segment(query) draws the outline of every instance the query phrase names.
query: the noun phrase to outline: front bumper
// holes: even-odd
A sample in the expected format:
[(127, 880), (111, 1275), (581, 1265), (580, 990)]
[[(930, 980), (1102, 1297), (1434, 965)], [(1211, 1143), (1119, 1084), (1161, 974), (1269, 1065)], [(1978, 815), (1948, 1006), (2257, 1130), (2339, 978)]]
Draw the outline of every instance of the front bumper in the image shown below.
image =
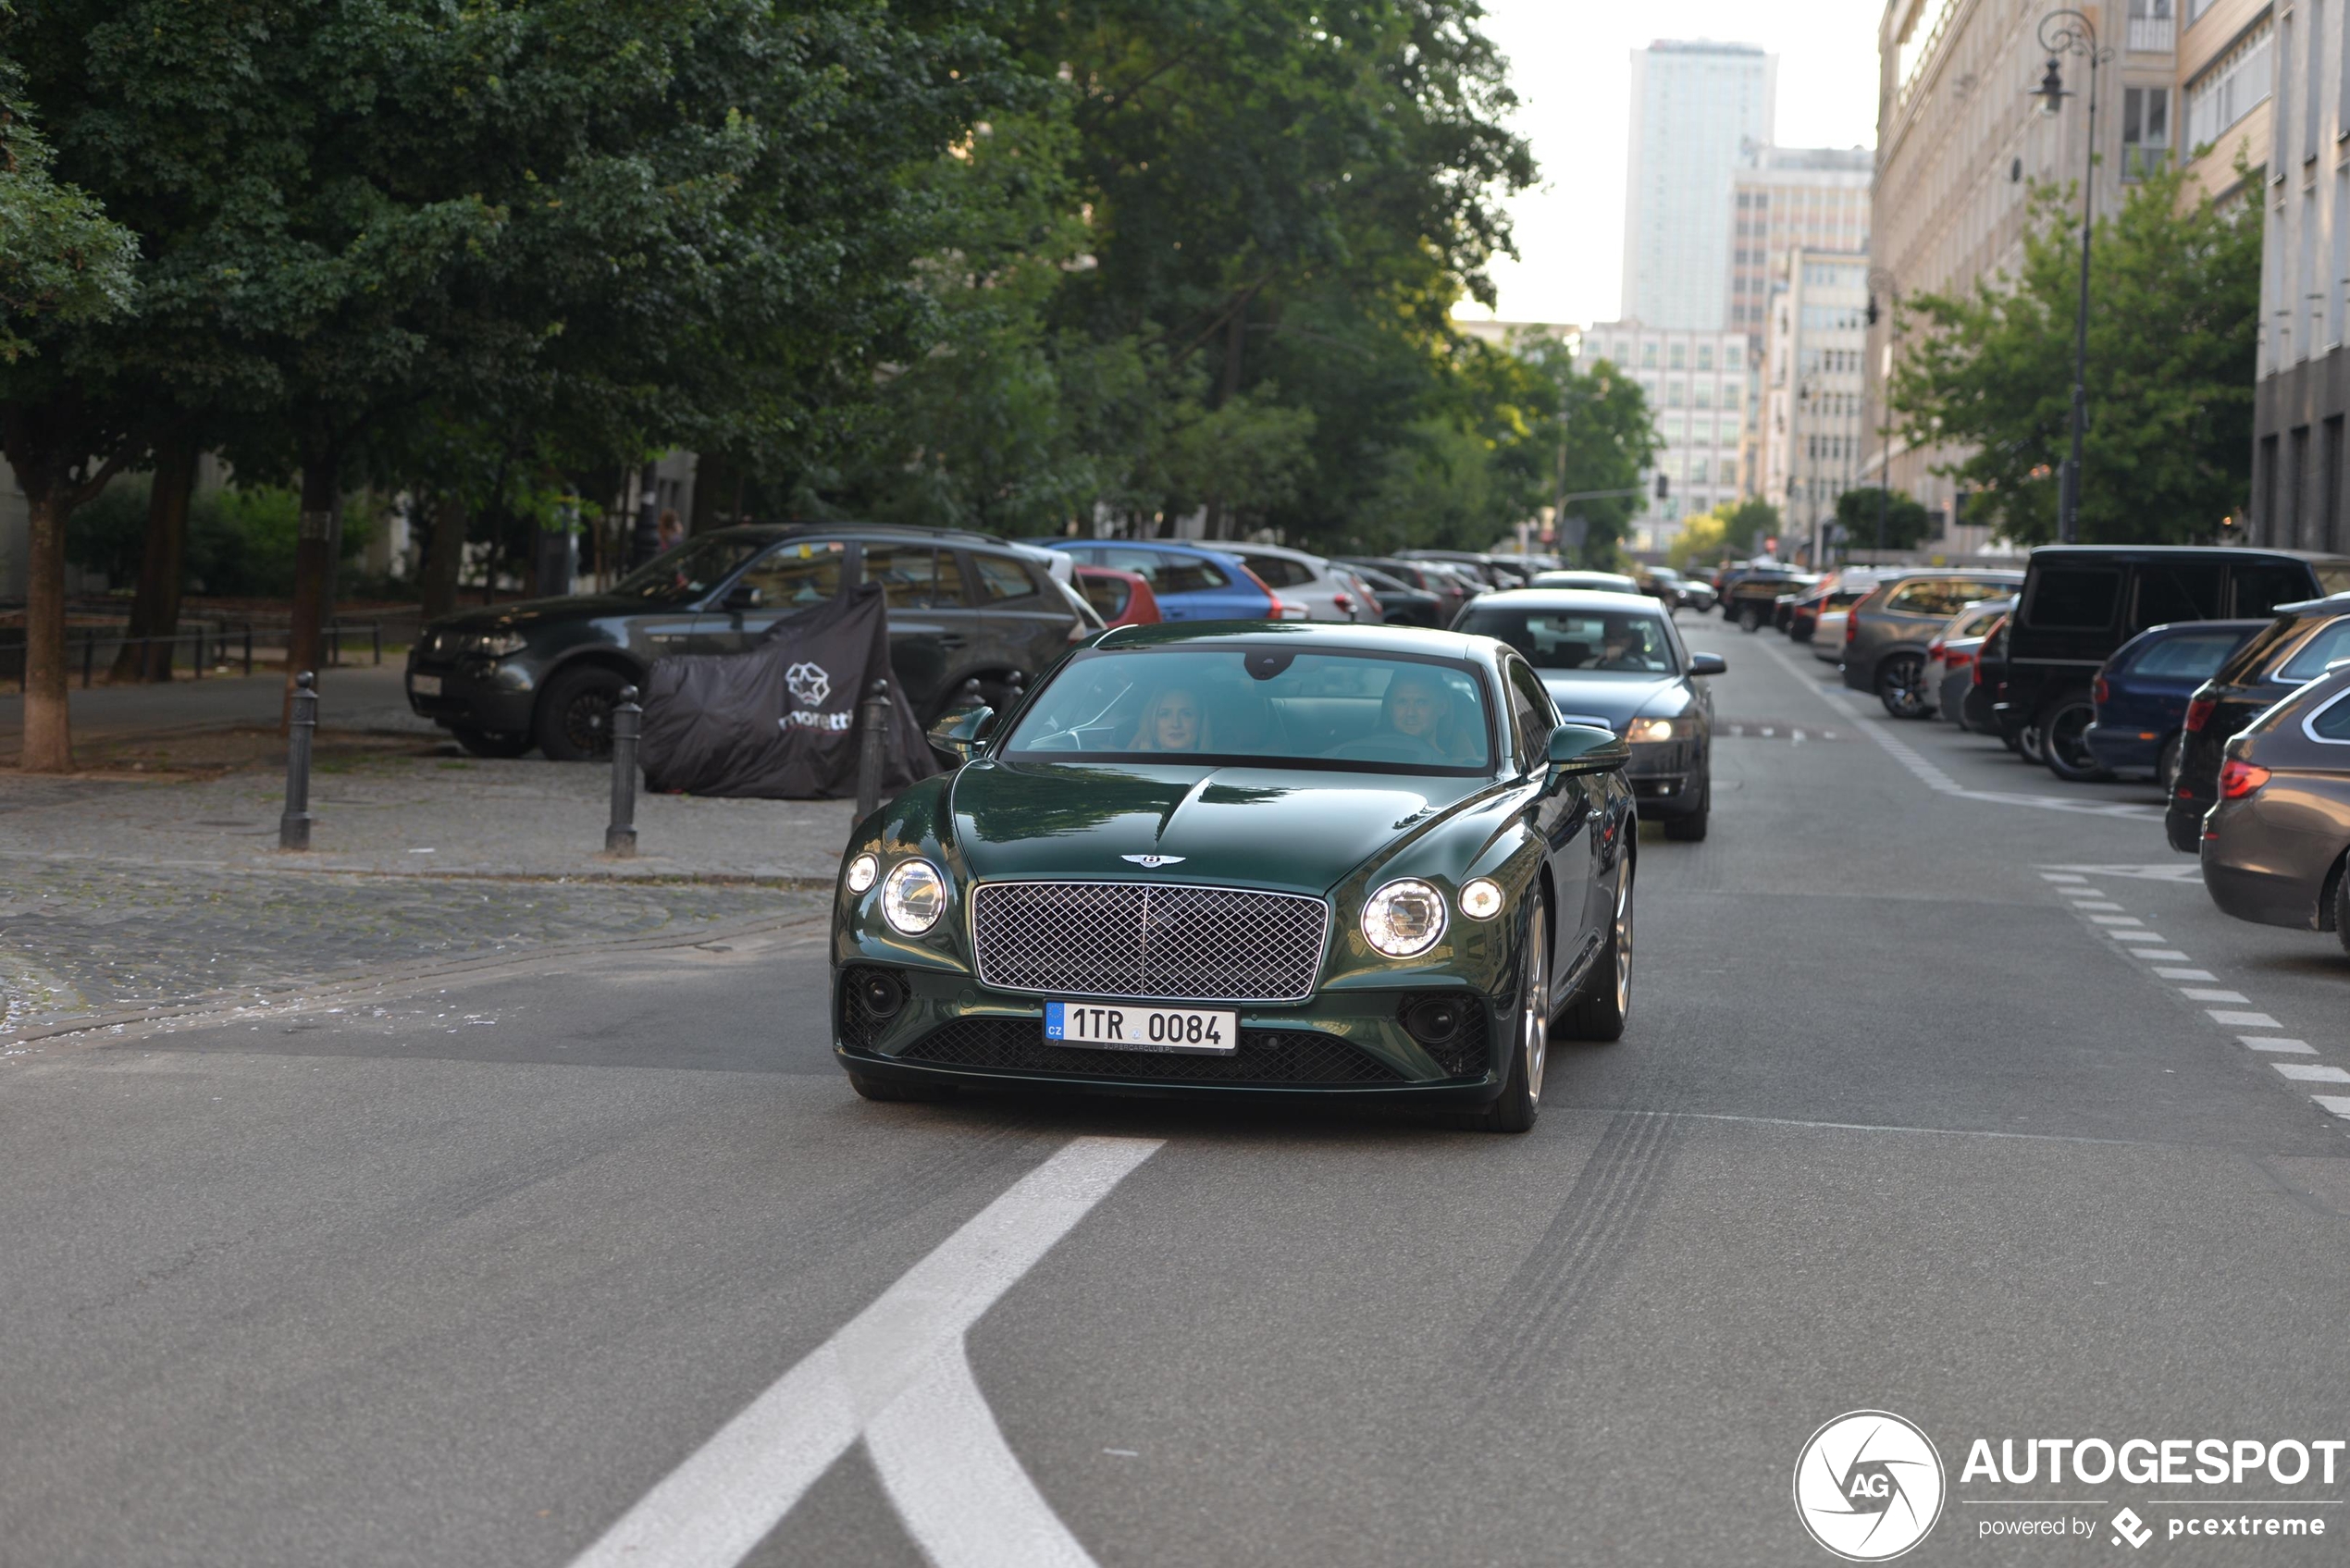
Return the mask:
[[(412, 711), (445, 727), (477, 730), (496, 734), (527, 734), (532, 726), (537, 685), (528, 670), (512, 661), (498, 663), (484, 658), (463, 658), (446, 662), (410, 662), (403, 684)], [(421, 695), (415, 687), (418, 675), (440, 683), (438, 695)]]
[(1633, 791), (1637, 815), (1645, 820), (1664, 820), (1691, 814), (1705, 806), (1705, 772), (1701, 742), (1673, 740), (1632, 744), (1632, 758), (1623, 775)]
[[(885, 1080), (1006, 1087), (1077, 1088), (1153, 1096), (1334, 1096), (1471, 1106), (1488, 1104), (1502, 1092), (1511, 1012), (1508, 1003), (1457, 985), (1322, 993), (1301, 1004), (1275, 1006), (1240, 1005), (1241, 1049), (1231, 1056), (1103, 1051), (1045, 1042), (1043, 998), (984, 988), (967, 973), (860, 962), (834, 969), (833, 1017), (835, 1057), (849, 1070)], [(1432, 1048), (1415, 1039), (1401, 1021), (1406, 1001), (1440, 993), (1460, 999), (1463, 1025), (1452, 1041)], [(858, 982), (875, 969), (896, 981), (901, 999), (884, 1017), (872, 1011)]]

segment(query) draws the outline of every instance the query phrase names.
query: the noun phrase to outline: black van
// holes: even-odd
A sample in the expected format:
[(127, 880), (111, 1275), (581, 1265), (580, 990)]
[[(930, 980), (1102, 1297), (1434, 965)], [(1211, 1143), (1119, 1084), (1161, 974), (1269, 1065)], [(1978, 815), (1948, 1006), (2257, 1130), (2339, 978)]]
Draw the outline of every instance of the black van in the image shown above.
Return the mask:
[(2033, 550), (2008, 636), (2004, 679), (1992, 708), (2003, 735), (2012, 741), (2033, 728), (2052, 771), (2071, 780), (2099, 776), (2099, 765), (2082, 736), (2094, 719), (2092, 685), (2098, 670), (2119, 647), (2150, 626), (2178, 622), (2261, 617), (2285, 604), (2350, 589), (2350, 558), (2291, 550), (2235, 547), (2052, 546)]

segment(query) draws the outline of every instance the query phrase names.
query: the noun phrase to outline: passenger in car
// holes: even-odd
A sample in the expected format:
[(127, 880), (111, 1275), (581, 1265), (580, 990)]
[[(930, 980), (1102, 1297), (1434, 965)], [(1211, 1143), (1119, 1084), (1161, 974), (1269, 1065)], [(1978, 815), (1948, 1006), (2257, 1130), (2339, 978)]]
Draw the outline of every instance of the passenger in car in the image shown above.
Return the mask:
[(1129, 749), (1139, 751), (1198, 751), (1206, 748), (1207, 728), (1204, 708), (1196, 693), (1186, 687), (1160, 688), (1144, 707), (1141, 723)]
[(1447, 761), (1474, 757), (1478, 749), (1464, 743), (1460, 733), (1461, 725), (1451, 689), (1441, 677), (1407, 671), (1395, 676), (1391, 682), (1382, 703), (1387, 725), (1393, 732), (1429, 747)]

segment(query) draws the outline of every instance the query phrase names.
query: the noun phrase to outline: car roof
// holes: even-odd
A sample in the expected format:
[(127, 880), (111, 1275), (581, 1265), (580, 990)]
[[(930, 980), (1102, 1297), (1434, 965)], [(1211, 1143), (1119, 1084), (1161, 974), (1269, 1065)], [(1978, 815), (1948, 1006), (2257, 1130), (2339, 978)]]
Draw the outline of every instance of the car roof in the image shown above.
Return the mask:
[(1499, 590), (1480, 597), (1475, 606), (1480, 610), (1497, 606), (1536, 609), (1566, 609), (1620, 612), (1635, 607), (1662, 619), (1665, 611), (1658, 601), (1645, 594), (1589, 589), (1537, 587)]
[(1299, 642), (1337, 650), (1408, 653), (1456, 659), (1485, 658), (1496, 645), (1489, 637), (1422, 628), (1328, 622), (1181, 622), (1116, 628), (1095, 643), (1096, 648), (1133, 648), (1178, 644), (1194, 644), (1214, 647), (1254, 647)]
[(1009, 548), (1013, 542), (998, 536), (973, 531), (929, 527), (924, 525), (857, 522), (852, 520), (828, 523), (743, 524), (703, 531), (693, 537), (740, 537), (764, 543), (808, 537), (831, 537), (920, 539)]
[(2275, 607), (2275, 614), (2335, 613), (2350, 611), (2350, 589), (2344, 592)]
[(2032, 549), (2031, 558), (2035, 562), (2044, 556), (2059, 555), (2113, 559), (2210, 556), (2281, 559), (2350, 564), (2350, 557), (2329, 551), (2316, 551), (2282, 547), (2228, 545), (2097, 545), (2079, 544), (2041, 546)]
[(1053, 540), (1047, 548), (1061, 549), (1114, 547), (1119, 548), (1168, 550), (1180, 554), (1213, 557), (1234, 557), (1235, 552), (1221, 542), (1211, 544), (1194, 540), (1146, 538), (1063, 538)]

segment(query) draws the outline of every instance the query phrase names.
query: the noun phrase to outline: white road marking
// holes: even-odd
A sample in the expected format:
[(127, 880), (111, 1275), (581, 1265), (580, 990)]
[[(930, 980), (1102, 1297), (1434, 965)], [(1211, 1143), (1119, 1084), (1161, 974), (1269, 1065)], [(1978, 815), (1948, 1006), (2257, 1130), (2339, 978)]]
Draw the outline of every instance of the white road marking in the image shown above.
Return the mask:
[(2174, 980), (2211, 981), (2217, 978), (2212, 972), (2205, 969), (2191, 968), (2158, 967), (2154, 971), (2158, 977)]
[(2182, 993), (2187, 999), (2195, 1001), (2245, 1004), (2249, 1002), (2249, 997), (2239, 992), (2224, 989), (2182, 987)]
[(2051, 869), (2060, 871), (2086, 872), (2094, 875), (2175, 883), (2191, 883), (2201, 881), (2199, 862), (2193, 856), (2164, 862), (2143, 864), (2058, 866)]
[(2168, 940), (2149, 931), (2132, 929), (2109, 930), (2106, 933), (2118, 942), (2143, 942), (2162, 943)]
[(2119, 911), (2123, 907), (2117, 903), (2093, 898), (2075, 898), (2072, 900), (2072, 907), (2080, 911)]
[(2092, 923), (2110, 928), (2135, 927), (2142, 927), (2144, 923), (2141, 919), (2121, 915), (2092, 915)]
[(2270, 1016), (2260, 1012), (2206, 1009), (2216, 1023), (2240, 1029), (2277, 1029), (2282, 1026)]
[(2189, 956), (2182, 950), (2172, 949), (2157, 949), (2142, 947), (2131, 950), (2134, 956), (2148, 960), (2166, 961), (2184, 961)]
[(2350, 1083), (2350, 1072), (2335, 1066), (2324, 1064), (2282, 1061), (2270, 1063), (2272, 1068), (2287, 1079), (2300, 1081), (2335, 1083)]
[(2350, 1119), (2350, 1097), (2312, 1094), (2310, 1098), (2322, 1108), (2338, 1117)]
[[(574, 1560), (573, 1568), (731, 1568), (749, 1553), (857, 1438), (909, 1392), (933, 1411), (955, 1398), (952, 1369), (939, 1371), (937, 1354), (951, 1348), (959, 1363), (961, 1335), (1123, 1179), (1163, 1145), (1161, 1140), (1085, 1137), (1074, 1140), (1003, 1193), (738, 1414)], [(1035, 1540), (1034, 1509), (1046, 1509), (1029, 1483), (1022, 1497), (996, 1502), (1003, 1516), (1018, 1518)], [(994, 1461), (996, 1481), (1019, 1464), (1007, 1451), (996, 1461), (965, 1422), (959, 1456)], [(901, 1464), (891, 1492), (931, 1480), (918, 1453), (910, 1472)]]
[(2085, 882), (2085, 878), (2080, 874), (2054, 872), (2042, 872), (2043, 880), (2059, 883), (2080, 883)]
[(2250, 1049), (2257, 1051), (2315, 1055), (2315, 1048), (2298, 1038), (2247, 1036), (2238, 1036), (2240, 1043)]

